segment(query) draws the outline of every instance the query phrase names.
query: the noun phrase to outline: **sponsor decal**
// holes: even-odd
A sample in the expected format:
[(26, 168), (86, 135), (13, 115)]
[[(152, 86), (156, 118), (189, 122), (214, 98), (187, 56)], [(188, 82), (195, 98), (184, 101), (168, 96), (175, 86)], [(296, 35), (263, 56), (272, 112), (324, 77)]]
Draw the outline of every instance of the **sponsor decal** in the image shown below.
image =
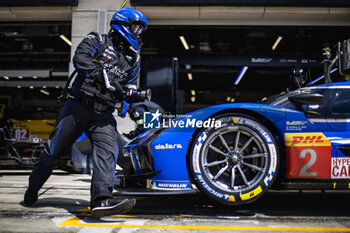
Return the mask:
[(241, 200), (245, 201), (243, 200), (248, 200), (252, 198), (253, 198), (258, 195), (263, 191), (261, 187), (262, 186), (258, 186), (257, 188), (252, 191), (248, 192), (249, 193), (242, 194), (240, 195), (241, 199)]
[(286, 125), (293, 126), (300, 125), (304, 125), (308, 122), (306, 121), (288, 121), (287, 120)]
[(205, 181), (200, 173), (197, 173), (196, 175), (197, 177), (199, 182), (201, 183), (202, 187), (204, 187), (209, 193), (215, 197), (222, 199), (227, 200), (228, 195), (225, 195), (219, 192), (218, 192), (210, 187)]
[(251, 61), (253, 63), (270, 63), (272, 60), (272, 58), (252, 58)]
[(155, 149), (159, 150), (160, 149), (182, 149), (182, 145), (180, 144), (171, 144), (165, 143), (164, 145), (160, 144), (156, 145), (155, 148)]
[(308, 59), (301, 59), (301, 63), (306, 64), (309, 62)]
[[(124, 78), (128, 76), (127, 72), (122, 70), (117, 66), (113, 66), (113, 65), (103, 61), (100, 61), (100, 62), (104, 67), (108, 69), (108, 72), (113, 74), (116, 75), (116, 78)], [(111, 59), (110, 55), (109, 55), (105, 53), (103, 53), (103, 57), (104, 56), (109, 59)]]
[(331, 143), (327, 137), (321, 132), (314, 133), (285, 133), (285, 141), (287, 156), (287, 167), (286, 178), (297, 178), (320, 179), (322, 178), (329, 179), (331, 175)]
[(331, 146), (331, 143), (326, 136), (322, 133), (286, 133), (285, 136), (285, 143), (287, 147), (294, 146), (298, 147), (313, 146)]
[(153, 180), (147, 180), (147, 188), (161, 190), (186, 190), (191, 189), (191, 183), (186, 181), (171, 181)]
[(331, 178), (334, 179), (346, 179), (350, 178), (350, 158), (332, 158), (332, 169)]
[(286, 131), (302, 131), (306, 129), (307, 127), (304, 125), (308, 122), (306, 121), (287, 121), (286, 124)]
[(306, 129), (308, 127), (304, 126), (286, 126), (286, 131), (302, 131)]
[(112, 59), (112, 58), (109, 54), (105, 53), (103, 53), (103, 56), (107, 58), (108, 59)]
[(247, 125), (255, 129), (260, 132), (263, 137), (265, 138), (267, 143), (273, 143), (272, 140), (267, 132), (257, 124), (257, 123), (246, 118), (233, 118), (233, 122), (237, 124), (246, 125)]
[(106, 47), (105, 52), (106, 52), (114, 56), (116, 56), (115, 52), (107, 48)]

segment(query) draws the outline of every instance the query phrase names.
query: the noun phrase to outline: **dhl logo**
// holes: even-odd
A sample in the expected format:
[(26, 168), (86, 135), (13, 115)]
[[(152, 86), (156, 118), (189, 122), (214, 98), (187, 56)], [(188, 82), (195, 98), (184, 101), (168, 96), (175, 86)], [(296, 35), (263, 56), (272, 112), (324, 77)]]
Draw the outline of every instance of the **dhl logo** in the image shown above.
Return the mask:
[(291, 146), (330, 146), (331, 144), (327, 137), (322, 133), (286, 133), (285, 136), (285, 142), (286, 146), (290, 147)]

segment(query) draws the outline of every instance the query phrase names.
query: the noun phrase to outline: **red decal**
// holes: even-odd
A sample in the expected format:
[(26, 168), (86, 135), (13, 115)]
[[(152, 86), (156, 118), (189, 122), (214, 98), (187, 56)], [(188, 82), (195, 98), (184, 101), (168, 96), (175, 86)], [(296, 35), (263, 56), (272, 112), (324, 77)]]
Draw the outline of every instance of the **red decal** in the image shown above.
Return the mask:
[[(327, 179), (331, 178), (331, 173), (336, 168), (331, 168), (331, 146), (316, 146), (312, 147), (304, 146), (306, 147), (299, 146), (297, 147), (286, 147), (287, 157), (287, 169), (286, 178), (296, 178), (319, 179)], [(311, 138), (307, 140), (315, 140), (316, 138)], [(322, 138), (317, 138), (318, 140)]]

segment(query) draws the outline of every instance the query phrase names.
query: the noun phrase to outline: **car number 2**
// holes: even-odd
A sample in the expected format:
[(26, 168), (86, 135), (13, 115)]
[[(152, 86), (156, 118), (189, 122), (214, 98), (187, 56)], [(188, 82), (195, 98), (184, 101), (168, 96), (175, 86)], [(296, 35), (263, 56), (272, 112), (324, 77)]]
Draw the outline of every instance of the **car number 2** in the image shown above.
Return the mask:
[(306, 154), (310, 154), (311, 156), (309, 161), (300, 169), (299, 176), (302, 177), (307, 177), (307, 176), (311, 177), (315, 177), (317, 176), (317, 172), (312, 172), (308, 171), (316, 162), (317, 158), (317, 154), (315, 150), (311, 149), (305, 149), (300, 153), (299, 157), (302, 159), (304, 159), (306, 158)]

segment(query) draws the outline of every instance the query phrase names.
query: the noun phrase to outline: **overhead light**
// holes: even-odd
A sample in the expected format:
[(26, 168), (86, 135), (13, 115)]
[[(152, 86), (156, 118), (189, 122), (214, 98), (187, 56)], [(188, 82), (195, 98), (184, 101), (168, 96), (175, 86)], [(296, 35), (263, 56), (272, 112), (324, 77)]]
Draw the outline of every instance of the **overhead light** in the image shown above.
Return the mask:
[(195, 102), (196, 101), (196, 97), (194, 96), (191, 97), (191, 102)]
[(8, 76), (4, 76), (5, 81), (6, 80), (9, 80), (9, 77)]
[(229, 96), (228, 97), (227, 95), (226, 100), (228, 103), (231, 99), (231, 97)]
[(44, 86), (41, 87), (44, 89), (46, 89), (48, 87), (44, 85)]
[(23, 76), (18, 76), (19, 79), (23, 79)]
[(194, 96), (196, 95), (196, 91), (192, 89), (191, 91), (191, 95)]
[(20, 84), (19, 86), (18, 84), (17, 88), (21, 88)]
[(37, 79), (38, 77), (37, 76), (33, 76), (33, 79)]
[(191, 80), (189, 81), (193, 80), (193, 78), (192, 73), (188, 73), (187, 76), (188, 76), (188, 80)]
[(33, 89), (34, 89), (34, 85), (33, 87), (32, 85), (28, 88)]
[(273, 52), (275, 50), (282, 39), (284, 37), (280, 36), (276, 39), (276, 40), (273, 46), (272, 47)]
[(46, 95), (50, 95), (50, 92), (46, 90), (40, 89), (40, 92)]
[(235, 100), (235, 98), (232, 98), (231, 100), (232, 104)]
[(66, 42), (69, 46), (72, 46), (72, 42), (64, 35), (62, 34), (61, 33), (60, 38)]
[(241, 81), (248, 69), (248, 66), (245, 66), (241, 68), (240, 72), (236, 78), (233, 84), (236, 85), (238, 85), (240, 81)]
[(184, 36), (179, 36), (180, 39), (185, 49), (185, 50), (189, 50), (189, 47)]
[(60, 88), (57, 84), (55, 87), (56, 89)]
[(189, 64), (186, 64), (185, 67), (187, 70), (191, 69), (193, 67)]
[(264, 97), (260, 100), (263, 101), (267, 100), (267, 97)]

